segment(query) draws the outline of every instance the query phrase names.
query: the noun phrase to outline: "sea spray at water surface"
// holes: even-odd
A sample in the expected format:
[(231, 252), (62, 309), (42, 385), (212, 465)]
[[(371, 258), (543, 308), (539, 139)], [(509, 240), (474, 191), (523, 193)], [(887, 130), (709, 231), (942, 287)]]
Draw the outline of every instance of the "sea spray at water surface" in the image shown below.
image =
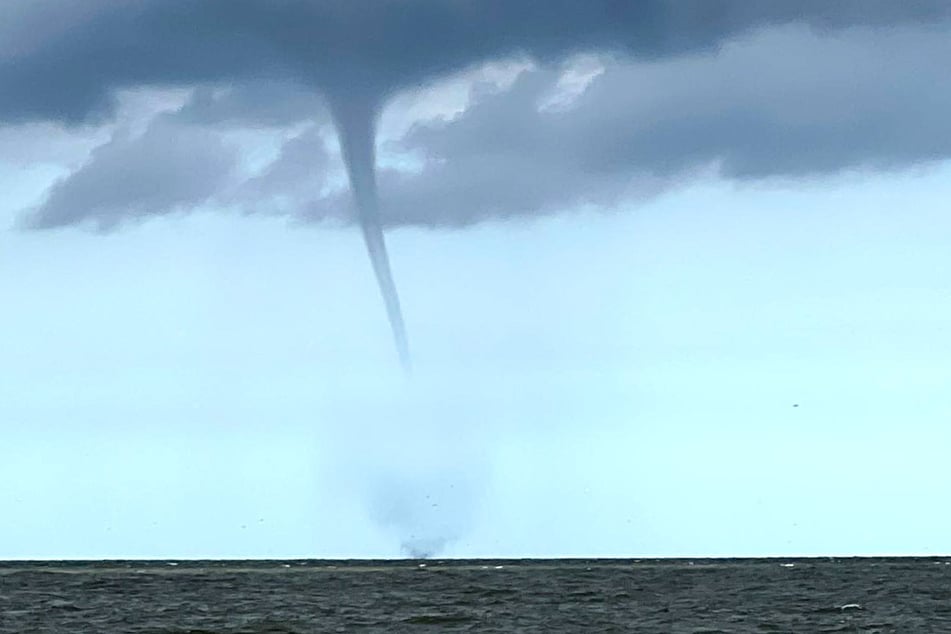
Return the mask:
[(449, 556), (461, 551), (479, 525), (483, 501), (493, 485), (490, 446), (504, 427), (502, 395), (494, 389), (473, 390), (466, 375), (456, 372), (435, 373), (421, 366), (409, 382), (394, 373), (382, 372), (372, 375), (342, 372), (333, 399), (327, 402), (320, 419), (333, 421), (333, 433), (327, 433), (321, 450), (324, 479), (332, 484), (333, 495), (351, 501), (387, 547), (387, 552), (417, 558)]

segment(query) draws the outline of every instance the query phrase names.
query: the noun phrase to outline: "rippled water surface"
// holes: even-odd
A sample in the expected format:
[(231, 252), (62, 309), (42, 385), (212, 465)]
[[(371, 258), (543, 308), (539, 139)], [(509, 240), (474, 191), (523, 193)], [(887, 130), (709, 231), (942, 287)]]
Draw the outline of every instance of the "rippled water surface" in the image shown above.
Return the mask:
[(951, 563), (941, 559), (898, 559), (711, 560), (618, 560), (444, 561), (92, 562), (0, 563), (0, 632), (217, 632), (228, 633), (368, 631), (666, 632), (951, 632)]

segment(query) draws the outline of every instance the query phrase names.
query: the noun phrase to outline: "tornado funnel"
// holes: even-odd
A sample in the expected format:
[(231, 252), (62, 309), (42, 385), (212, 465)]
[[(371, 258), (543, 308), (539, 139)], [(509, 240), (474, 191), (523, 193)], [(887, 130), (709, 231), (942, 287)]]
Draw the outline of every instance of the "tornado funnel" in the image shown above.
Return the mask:
[(411, 366), (409, 349), (399, 297), (393, 277), (380, 218), (376, 178), (375, 139), (377, 115), (377, 105), (361, 99), (332, 100), (331, 107), (349, 180), (358, 220), (371, 263), (385, 307), (397, 353), (403, 369), (409, 373)]

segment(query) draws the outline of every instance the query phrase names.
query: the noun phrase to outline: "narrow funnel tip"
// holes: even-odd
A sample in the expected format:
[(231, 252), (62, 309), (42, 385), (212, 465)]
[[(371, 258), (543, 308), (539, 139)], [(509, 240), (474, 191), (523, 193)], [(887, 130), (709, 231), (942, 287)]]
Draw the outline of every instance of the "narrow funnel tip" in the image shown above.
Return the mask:
[(386, 310), (400, 364), (407, 375), (411, 374), (411, 362), (407, 337), (398, 293), (393, 277), (379, 214), (375, 164), (375, 123), (376, 111), (371, 104), (364, 103), (346, 104), (334, 103), (332, 108), (353, 197), (357, 217), (375, 276)]

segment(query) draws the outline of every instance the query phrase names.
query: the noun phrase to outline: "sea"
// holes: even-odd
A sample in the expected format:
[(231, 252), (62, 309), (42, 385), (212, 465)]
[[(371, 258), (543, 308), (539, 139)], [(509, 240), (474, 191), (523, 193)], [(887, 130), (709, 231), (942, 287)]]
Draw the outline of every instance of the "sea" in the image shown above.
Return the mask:
[(0, 633), (179, 633), (442, 632), (540, 632), (735, 633), (758, 632), (805, 633), (842, 632), (951, 633), (951, 558), (799, 558), (795, 559), (686, 559), (436, 560), (140, 561), (0, 562)]

